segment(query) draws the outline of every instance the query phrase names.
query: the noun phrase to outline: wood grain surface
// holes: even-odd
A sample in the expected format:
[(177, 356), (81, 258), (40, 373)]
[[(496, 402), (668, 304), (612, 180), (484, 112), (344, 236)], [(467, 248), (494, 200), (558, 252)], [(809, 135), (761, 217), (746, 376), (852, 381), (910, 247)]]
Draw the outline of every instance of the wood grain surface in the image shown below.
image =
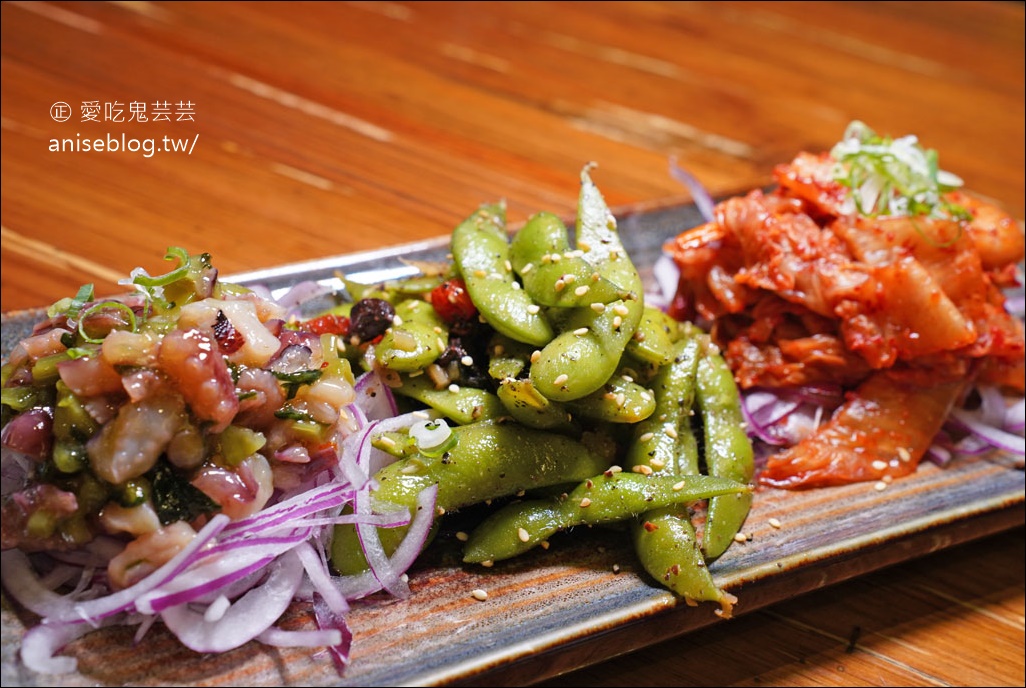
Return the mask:
[[(582, 165), (595, 161), (594, 179), (615, 209), (689, 200), (689, 192), (667, 172), (673, 157), (717, 196), (769, 184), (773, 167), (800, 151), (828, 149), (854, 118), (892, 136), (913, 133), (940, 153), (941, 165), (1021, 219), (1024, 211), (1024, 5), (1020, 2), (687, 2), (345, 3), (7, 2), (2, 3), (2, 171), (0, 309), (10, 311), (47, 305), (91, 281), (101, 295), (119, 292), (117, 281), (138, 265), (162, 273), (167, 246), (209, 252), (225, 274), (443, 236), (480, 203), (504, 199), (514, 224), (541, 210), (572, 214)], [(1016, 529), (800, 598), (549, 681), (543, 685), (1024, 685), (1023, 530)], [(98, 140), (119, 150), (82, 150)]]

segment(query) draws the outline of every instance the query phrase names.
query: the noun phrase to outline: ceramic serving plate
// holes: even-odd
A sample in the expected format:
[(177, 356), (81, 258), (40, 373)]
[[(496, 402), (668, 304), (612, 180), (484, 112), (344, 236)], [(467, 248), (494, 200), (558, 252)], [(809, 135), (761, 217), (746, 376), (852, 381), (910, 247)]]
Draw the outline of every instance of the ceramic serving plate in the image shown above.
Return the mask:
[[(185, 648), (158, 624), (136, 644), (131, 629), (101, 629), (74, 642), (63, 651), (79, 661), (76, 674), (57, 676), (33, 674), (17, 660), (20, 637), (38, 619), (3, 596), (2, 610), (2, 682), (3, 686), (226, 685), (266, 686), (519, 685), (536, 681), (665, 639), (730, 622), (713, 614), (716, 605), (687, 606), (644, 574), (624, 533), (604, 528), (581, 528), (552, 537), (551, 546), (489, 568), (461, 565), (455, 533), (461, 519), (475, 518), (471, 510), (455, 515), (409, 573), (413, 596), (402, 601), (383, 594), (355, 603), (348, 619), (354, 634), (351, 663), (341, 677), (325, 652), (271, 648), (254, 642), (222, 655), (199, 655)], [(760, 489), (743, 530), (748, 540), (734, 545), (710, 567), (720, 585), (738, 597), (734, 618), (772, 603), (922, 555), (1024, 524), (1024, 472), (999, 456), (958, 461), (943, 470), (925, 462), (915, 474), (879, 490), (871, 483), (803, 492)], [(337, 282), (339, 272), (364, 283), (410, 273), (406, 260), (442, 260), (448, 251), (448, 236), (437, 240), (226, 277), (230, 281), (284, 290), (303, 280)], [(672, 205), (621, 213), (620, 230), (625, 244), (649, 284), (663, 241), (702, 220), (692, 205)], [(39, 312), (19, 312), (2, 317), (3, 356), (39, 316)], [(290, 628), (313, 628), (311, 610), (297, 603), (283, 621)], [(471, 595), (476, 588), (489, 593), (483, 602)]]

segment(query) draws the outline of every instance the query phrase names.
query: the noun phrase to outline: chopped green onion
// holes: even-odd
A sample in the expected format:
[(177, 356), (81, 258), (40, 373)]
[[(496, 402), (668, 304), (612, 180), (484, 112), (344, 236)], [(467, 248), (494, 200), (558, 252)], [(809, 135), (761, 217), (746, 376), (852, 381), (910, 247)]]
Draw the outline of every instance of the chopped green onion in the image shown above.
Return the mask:
[(847, 129), (842, 140), (833, 147), (831, 154), (837, 162), (834, 171), (834, 179), (851, 190), (850, 200), (854, 211), (867, 216), (925, 216), (960, 220), (969, 219), (966, 209), (943, 198), (944, 194), (961, 186), (964, 182), (957, 176), (940, 169), (936, 150), (922, 148), (915, 136), (907, 136), (897, 139), (879, 136), (862, 122), (853, 121)]
[(311, 369), (288, 373), (284, 373), (274, 372), (275, 377), (282, 381), (287, 393), (287, 399), (292, 399), (296, 394), (301, 386), (311, 384), (317, 381), (323, 374), (322, 370)]
[(419, 451), (427, 457), (437, 457), (452, 449), (457, 444), (457, 436), (453, 433), (444, 419), (418, 421), (409, 428), (409, 435), (415, 439)]
[(97, 338), (91, 336), (86, 330), (84, 326), (88, 317), (93, 314), (105, 310), (116, 310), (124, 313), (127, 317), (127, 329), (132, 332), (138, 331), (138, 324), (136, 316), (132, 308), (123, 303), (116, 301), (103, 301), (95, 304), (82, 313), (78, 326), (78, 330), (81, 337), (87, 342), (96, 344), (103, 342), (103, 337)]

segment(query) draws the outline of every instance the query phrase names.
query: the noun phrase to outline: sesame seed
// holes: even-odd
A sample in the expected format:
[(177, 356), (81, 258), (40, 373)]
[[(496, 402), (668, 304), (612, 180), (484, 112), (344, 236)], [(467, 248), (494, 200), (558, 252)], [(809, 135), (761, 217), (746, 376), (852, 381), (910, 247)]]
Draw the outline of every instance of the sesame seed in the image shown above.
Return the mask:
[(507, 272), (512, 271), (512, 267), (511, 263), (508, 259), (504, 261), (504, 267)]
[(590, 289), (590, 287), (586, 285), (583, 285), (576, 288), (574, 294), (579, 297), (582, 297), (588, 293)]
[(903, 447), (898, 447), (897, 452), (899, 457), (903, 462), (907, 462), (911, 460), (911, 454), (907, 448)]
[(621, 569), (619, 564), (613, 564), (612, 566), (612, 570), (614, 574), (618, 574), (619, 573)]
[(527, 306), (527, 312), (533, 315), (540, 313), (540, 307), (536, 304), (531, 304)]
[(874, 489), (877, 491), (882, 491), (886, 489), (889, 484), (881, 480), (874, 484)]
[(887, 468), (887, 464), (885, 461), (877, 459), (872, 462), (872, 467), (874, 470), (881, 471), (885, 470)]
[(623, 468), (618, 465), (613, 465), (605, 472), (608, 474), (614, 474), (622, 472)]
[(536, 363), (540, 358), (542, 354), (541, 350), (536, 350), (531, 353), (530, 360), (532, 363)]
[(494, 566), (494, 561), (492, 560), (486, 560), (481, 562), (481, 566), (488, 568)]
[(397, 314), (393, 316), (392, 320), (393, 326), (400, 327), (403, 323), (402, 317)]
[(622, 318), (618, 315), (616, 316), (615, 316), (612, 322), (613, 326), (613, 328), (617, 330), (621, 328), (622, 322)]
[(554, 289), (557, 293), (561, 291), (565, 288), (566, 284), (563, 278), (558, 278), (554, 284)]
[(577, 336), (582, 336), (586, 335), (589, 331), (590, 330), (586, 327), (582, 327), (575, 330), (574, 329), (574, 334)]
[(479, 278), (483, 278), (487, 275), (486, 271), (485, 271), (481, 269), (477, 269), (473, 272), (474, 276)]
[(665, 467), (665, 461), (660, 458), (654, 458), (650, 460), (650, 464), (655, 470), (659, 470)]
[(383, 436), (378, 439), (382, 444), (388, 447), (393, 448), (396, 446), (396, 442), (391, 437)]
[(651, 475), (653, 471), (651, 467), (644, 464), (640, 464), (632, 467), (632, 471), (639, 474), (646, 475)]
[(568, 375), (564, 373), (556, 377), (553, 382), (557, 386), (561, 386), (565, 384), (568, 380)]
[(601, 315), (605, 310), (606, 307), (604, 303), (598, 302), (593, 302), (590, 306), (593, 311)]
[(686, 485), (684, 480), (681, 480), (673, 485), (672, 488), (675, 491), (679, 491), (683, 490)]
[(528, 532), (525, 528), (521, 527), (518, 530), (518, 537), (521, 541), (526, 543), (530, 540), (530, 536)]
[(678, 437), (678, 432), (675, 428), (671, 427), (666, 430), (667, 435), (673, 439), (677, 439)]
[(455, 535), (457, 539), (461, 542), (467, 542), (469, 539), (469, 534), (463, 531), (458, 531)]
[(441, 327), (436, 325), (432, 328), (435, 333), (440, 335), (441, 333), (442, 335), (443, 330)]
[(525, 275), (531, 271), (534, 267), (533, 263), (529, 263), (525, 265), (524, 265), (520, 272), (521, 275)]
[(647, 432), (643, 434), (637, 439), (642, 442), (647, 442), (653, 438), (654, 434), (655, 433), (649, 432)]
[(587, 252), (591, 250), (590, 245), (586, 242), (578, 241), (578, 249), (582, 252)]
[(774, 528), (778, 529), (782, 527), (782, 523), (777, 518), (771, 517), (768, 521), (769, 525)]
[(445, 343), (441, 337), (440, 337), (436, 339), (436, 345), (440, 351), (444, 351), (447, 348)]
[(598, 273), (597, 271), (592, 273), (590, 277), (592, 282), (598, 282), (601, 280), (601, 276), (599, 272)]
[(472, 596), (477, 600), (482, 601), (486, 601), (488, 598), (488, 593), (484, 590), (479, 588), (472, 591)]
[(551, 262), (556, 263), (560, 261), (562, 257), (561, 255), (557, 253), (552, 253), (554, 254), (550, 254), (550, 258)]
[(469, 355), (464, 355), (460, 360), (461, 364), (468, 367), (473, 366), (475, 360)]
[(623, 304), (618, 302), (613, 308), (615, 313), (621, 316), (625, 316), (629, 313), (629, 309)]
[(440, 517), (445, 515), (446, 511), (444, 507), (439, 506), (436, 510), (436, 514)]
[(734, 535), (734, 542), (745, 543), (748, 539), (747, 535), (742, 532), (739, 532)]
[(519, 282), (513, 281), (511, 284), (511, 288), (514, 290), (520, 290), (521, 286)]
[(460, 390), (459, 384), (453, 383), (448, 386), (448, 391), (452, 393), (458, 393)]
[(590, 506), (592, 502), (589, 498), (585, 497), (580, 502), (580, 507), (582, 508), (586, 508)]

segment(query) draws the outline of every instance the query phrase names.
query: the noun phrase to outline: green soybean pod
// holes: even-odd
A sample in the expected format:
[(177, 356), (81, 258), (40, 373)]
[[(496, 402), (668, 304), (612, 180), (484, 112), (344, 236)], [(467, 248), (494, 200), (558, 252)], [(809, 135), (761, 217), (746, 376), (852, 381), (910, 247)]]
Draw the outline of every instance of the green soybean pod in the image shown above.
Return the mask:
[[(582, 443), (560, 434), (530, 429), (515, 423), (475, 423), (451, 429), (457, 440), (451, 450), (435, 457), (420, 454), (397, 461), (378, 471), (374, 476), (377, 486), (372, 495), (372, 503), (384, 511), (399, 507), (414, 508), (417, 495), (429, 485), (438, 485), (437, 504), (439, 509), (449, 511), (528, 490), (569, 482), (575, 483), (602, 472), (608, 467), (608, 458), (590, 450)], [(338, 525), (334, 530), (331, 558), (334, 569), (343, 575), (363, 572), (367, 567), (354, 526)], [(387, 553), (391, 554), (401, 541), (407, 528), (379, 528), (378, 533)]]
[(631, 293), (635, 299), (641, 299), (643, 287), (640, 277), (623, 245), (618, 232), (616, 218), (609, 209), (601, 193), (591, 179), (589, 171), (595, 164), (589, 164), (582, 169), (576, 221), (576, 235), (577, 247), (588, 262), (595, 266), (601, 276)]
[(668, 365), (674, 357), (674, 344), (680, 337), (680, 328), (679, 323), (660, 309), (646, 304), (643, 310), (642, 316), (634, 335), (627, 345), (627, 351), (633, 356), (645, 362), (658, 366)]
[(444, 387), (438, 390), (427, 374), (412, 375), (400, 375), (401, 384), (397, 387), (392, 388), (393, 392), (399, 395), (416, 400), (438, 411), (451, 420), (460, 425), (466, 425), (479, 421), (496, 419), (506, 415), (505, 407), (494, 393), (483, 389), (461, 386)]
[(582, 398), (599, 389), (614, 373), (621, 361), (626, 345), (633, 335), (641, 316), (643, 304), (635, 299), (598, 305), (597, 309), (586, 307), (571, 309), (563, 326), (564, 330), (542, 349), (531, 366), (530, 377), (536, 388), (548, 398), (559, 401), (569, 401)]
[(541, 429), (567, 429), (571, 427), (571, 415), (563, 404), (549, 400), (535, 390), (530, 380), (507, 378), (500, 382), (496, 394), (511, 416), (517, 421), (529, 427)]
[(565, 497), (514, 502), (493, 513), (473, 530), (465, 544), (463, 560), (468, 563), (497, 561), (519, 555), (546, 540), (557, 532), (581, 525), (598, 525), (624, 521), (654, 509), (684, 504), (713, 496), (748, 491), (750, 487), (730, 480), (699, 475), (682, 478), (607, 471), (582, 482)]
[(412, 372), (424, 369), (436, 360), (448, 348), (448, 330), (444, 322), (435, 312), (431, 305), (421, 299), (407, 299), (399, 303), (395, 308), (395, 313), (398, 323), (389, 328), (373, 350), (374, 356), (378, 363), (388, 369), (400, 372)]
[[(696, 404), (701, 413), (706, 469), (709, 474), (747, 483), (754, 477), (754, 455), (752, 445), (746, 433), (740, 397), (733, 375), (718, 349), (706, 334), (702, 334), (703, 351), (696, 372)], [(714, 498), (709, 501), (703, 540), (703, 548), (706, 558), (711, 560), (721, 555), (729, 546), (745, 521), (751, 506), (752, 494), (740, 494)]]
[(647, 512), (633, 522), (631, 528), (632, 538), (639, 561), (648, 573), (661, 584), (680, 595), (689, 603), (707, 601), (718, 602), (721, 607), (718, 613), (725, 618), (729, 618), (737, 598), (718, 587), (709, 571), (686, 507), (668, 507)]
[(680, 445), (691, 432), (690, 421), (695, 393), (695, 381), (700, 348), (698, 339), (692, 336), (678, 340), (674, 346), (674, 354), (670, 363), (661, 367), (650, 384), (655, 400), (654, 412), (635, 426), (631, 443), (628, 448), (625, 463), (630, 468), (641, 465), (647, 466), (655, 471), (665, 470), (671, 474), (692, 474), (698, 472), (698, 457), (693, 445), (685, 456)]
[(571, 250), (566, 226), (557, 215), (547, 212), (541, 212), (532, 216), (511, 240), (510, 255), (513, 269), (520, 277), (526, 291), (537, 303), (547, 306), (570, 307), (586, 306), (592, 303), (607, 303), (627, 296), (625, 290), (602, 276), (594, 265), (582, 257), (582, 252)]
[(617, 371), (601, 388), (580, 399), (566, 402), (566, 407), (573, 415), (608, 423), (637, 424), (650, 417), (656, 409), (656, 399), (649, 389), (635, 382), (627, 376)]
[(482, 205), (452, 232), (451, 247), (454, 262), (466, 285), (470, 298), (486, 321), (497, 331), (516, 340), (538, 346), (548, 343), (553, 338), (554, 333), (539, 305), (533, 301), (515, 278), (509, 258), (509, 240), (505, 228), (505, 208), (499, 204)]

